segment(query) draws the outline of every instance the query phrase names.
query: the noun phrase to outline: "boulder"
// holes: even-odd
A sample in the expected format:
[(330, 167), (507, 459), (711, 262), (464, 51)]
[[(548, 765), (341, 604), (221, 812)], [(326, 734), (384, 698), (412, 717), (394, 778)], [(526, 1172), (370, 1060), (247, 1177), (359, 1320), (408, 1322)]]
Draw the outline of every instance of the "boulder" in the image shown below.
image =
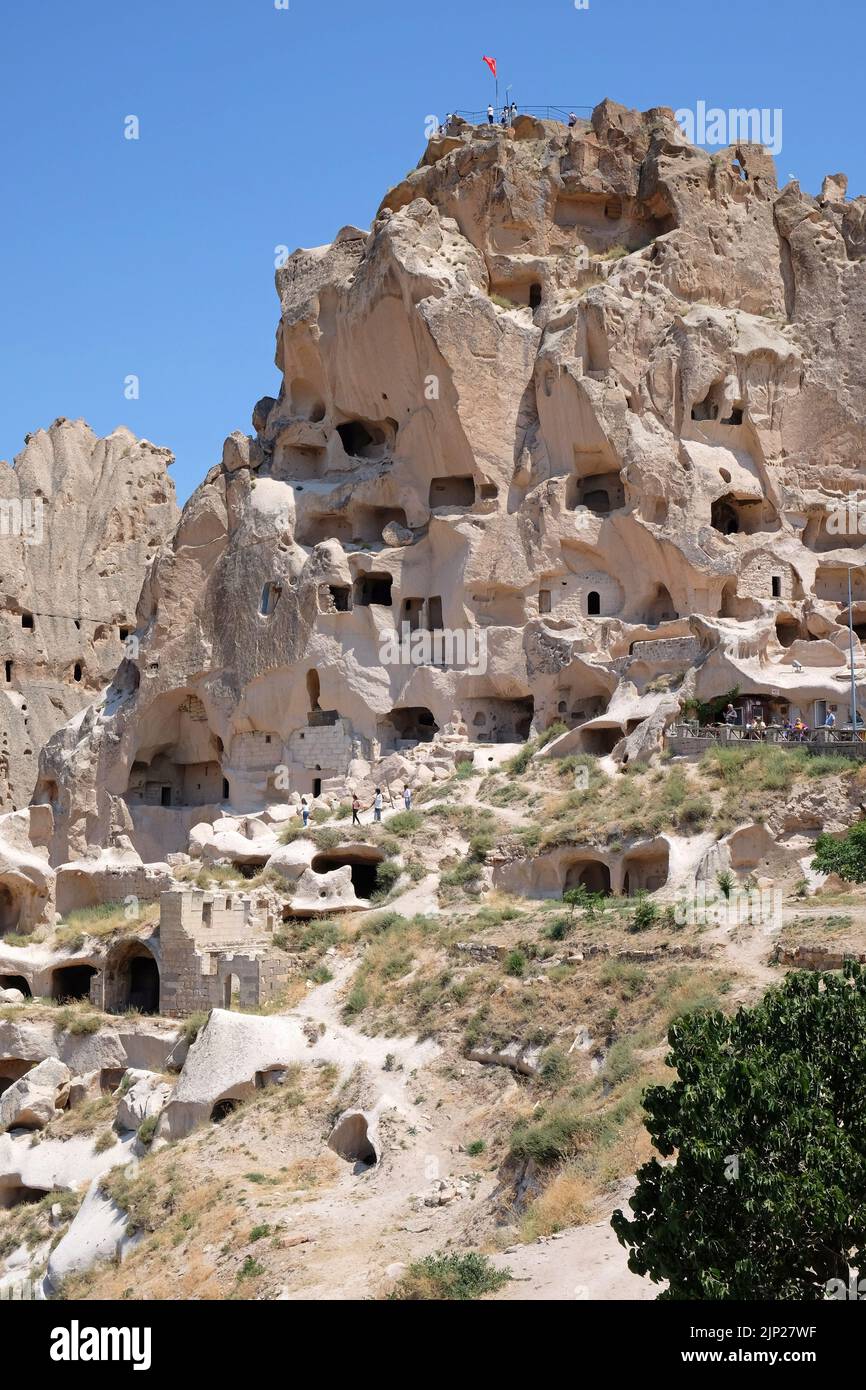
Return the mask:
[(173, 1088), (159, 1074), (131, 1068), (126, 1074), (116, 1094), (119, 1098), (115, 1122), (117, 1129), (137, 1131), (143, 1121), (161, 1113), (171, 1094)]
[(10, 1130), (14, 1128), (43, 1129), (68, 1102), (71, 1074), (68, 1067), (57, 1058), (46, 1058), (9, 1087), (0, 1098), (0, 1127)]

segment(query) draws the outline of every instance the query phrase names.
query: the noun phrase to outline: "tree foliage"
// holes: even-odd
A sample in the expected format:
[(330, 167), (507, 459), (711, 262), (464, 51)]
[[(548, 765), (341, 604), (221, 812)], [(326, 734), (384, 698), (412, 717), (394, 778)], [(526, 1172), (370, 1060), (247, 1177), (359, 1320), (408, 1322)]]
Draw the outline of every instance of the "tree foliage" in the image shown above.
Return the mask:
[(731, 1018), (717, 1012), (689, 1015), (670, 1028), (668, 1065), (677, 1069), (674, 1084), (649, 1088), (644, 1098), (647, 1128), (666, 1165), (653, 1158), (639, 1170), (631, 1218), (617, 1210), (611, 1223), (621, 1243), (630, 1249), (629, 1268), (669, 1286), (662, 1299), (822, 1300), (829, 1280), (848, 1280), (851, 1269), (866, 1269), (866, 975), (851, 961), (842, 976), (809, 972), (793, 973), (753, 1008), (742, 1008)]
[(812, 868), (823, 873), (833, 873), (850, 882), (866, 882), (866, 820), (856, 824), (845, 834), (839, 838), (823, 833), (818, 836), (815, 847), (816, 852), (812, 862)]

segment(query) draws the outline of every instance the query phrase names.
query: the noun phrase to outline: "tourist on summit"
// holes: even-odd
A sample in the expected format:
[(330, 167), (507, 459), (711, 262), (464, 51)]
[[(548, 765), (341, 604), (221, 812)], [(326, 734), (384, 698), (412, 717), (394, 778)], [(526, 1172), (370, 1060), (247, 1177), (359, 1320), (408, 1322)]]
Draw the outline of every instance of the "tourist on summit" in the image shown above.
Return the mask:
[(383, 798), (381, 788), (377, 787), (375, 792), (373, 804), (375, 822), (380, 822), (382, 818)]
[(574, 128), (577, 123), (577, 118), (574, 112), (571, 112), (568, 118), (568, 128)]
[(491, 127), (494, 123), (495, 119), (494, 107), (490, 104), (487, 109), (487, 117), (488, 123)]
[(516, 103), (512, 101), (509, 110), (510, 121), (512, 125), (518, 114), (518, 108)]

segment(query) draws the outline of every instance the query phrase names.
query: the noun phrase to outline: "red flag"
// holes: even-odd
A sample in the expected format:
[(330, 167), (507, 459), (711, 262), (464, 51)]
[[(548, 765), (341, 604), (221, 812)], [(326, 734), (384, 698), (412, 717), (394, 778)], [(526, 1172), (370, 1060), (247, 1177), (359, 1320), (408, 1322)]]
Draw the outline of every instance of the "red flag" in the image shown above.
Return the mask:
[(495, 58), (492, 58), (487, 56), (483, 56), (482, 61), (489, 67), (494, 78), (497, 76), (497, 67)]

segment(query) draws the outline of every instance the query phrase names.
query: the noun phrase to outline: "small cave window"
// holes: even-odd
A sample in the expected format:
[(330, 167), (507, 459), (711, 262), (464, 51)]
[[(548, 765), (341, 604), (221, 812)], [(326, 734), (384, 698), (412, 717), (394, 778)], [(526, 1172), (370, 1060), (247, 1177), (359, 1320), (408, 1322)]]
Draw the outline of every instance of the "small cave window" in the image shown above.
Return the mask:
[(6, 683), (11, 683), (13, 676), (13, 661), (8, 659), (5, 662), (5, 679)]
[(160, 788), (160, 806), (170, 808), (172, 804), (172, 789), (170, 785), (162, 785)]
[(598, 591), (590, 591), (587, 596), (587, 614), (591, 616), (596, 615), (600, 615), (600, 595)]
[(540, 283), (532, 283), (529, 289), (529, 307), (533, 310), (537, 309), (542, 304), (542, 287)]
[(431, 480), (429, 495), (429, 505), (431, 509), (446, 507), (471, 507), (475, 501), (475, 478), (470, 475), (454, 475), (435, 478)]
[(551, 613), (551, 591), (543, 589), (539, 591), (539, 614)]
[(269, 581), (263, 586), (260, 604), (260, 612), (262, 616), (272, 616), (282, 591), (282, 586), (274, 581)]
[(80, 682), (82, 679), (82, 667), (80, 663), (76, 662), (73, 669), (73, 678), (75, 682)]
[(623, 213), (623, 207), (621, 198), (617, 197), (612, 197), (605, 203), (604, 214), (605, 218), (609, 220), (620, 220)]
[(322, 779), (319, 777), (314, 777), (312, 783), (312, 794), (313, 798), (320, 798), (322, 791)]
[(223, 777), (222, 782), (222, 798), (224, 801), (229, 799), (230, 790), (229, 787), (229, 783), (227, 779)]
[(23, 612), (21, 616), (21, 628), (29, 630), (33, 630), (35, 626), (34, 614), (27, 612)]
[(495, 500), (498, 496), (499, 491), (498, 486), (494, 483), (482, 483), (479, 488), (479, 496), (481, 500)]
[(119, 641), (124, 642), (128, 639), (130, 630), (128, 627), (121, 626), (119, 629)]
[(346, 612), (350, 610), (351, 604), (351, 591), (348, 586), (336, 585), (329, 585), (328, 589), (330, 600), (333, 606), (334, 611), (339, 612)]
[(392, 575), (385, 573), (371, 572), (360, 576), (355, 580), (354, 601), (360, 606), (392, 606)]
[[(336, 431), (340, 438), (345, 453), (351, 457), (372, 458), (379, 457), (388, 442), (385, 430), (376, 424), (359, 420), (350, 420), (337, 425)], [(390, 430), (396, 430), (396, 422), (388, 420), (384, 423)]]
[(779, 598), (783, 595), (781, 594), (782, 586), (781, 576), (773, 575), (771, 578), (771, 593), (773, 598)]
[(737, 426), (742, 424), (744, 411), (742, 405), (737, 404), (732, 407), (730, 416), (722, 420), (722, 424), (730, 426)]

